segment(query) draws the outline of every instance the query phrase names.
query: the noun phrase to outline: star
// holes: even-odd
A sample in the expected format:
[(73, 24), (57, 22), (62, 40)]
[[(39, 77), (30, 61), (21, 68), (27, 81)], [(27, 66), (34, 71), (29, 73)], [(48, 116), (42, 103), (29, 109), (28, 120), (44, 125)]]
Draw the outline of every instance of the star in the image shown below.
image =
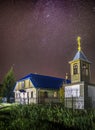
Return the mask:
[(47, 13), (46, 18), (49, 18), (51, 16), (48, 14)]

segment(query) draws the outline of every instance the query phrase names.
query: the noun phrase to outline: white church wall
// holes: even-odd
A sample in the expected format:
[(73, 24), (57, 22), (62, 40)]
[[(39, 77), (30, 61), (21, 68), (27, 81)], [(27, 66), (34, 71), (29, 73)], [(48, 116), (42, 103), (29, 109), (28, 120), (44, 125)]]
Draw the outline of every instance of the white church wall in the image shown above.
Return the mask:
[(77, 109), (84, 109), (84, 82), (79, 82), (81, 83), (66, 85), (65, 88), (65, 107)]
[(80, 95), (80, 85), (79, 84), (75, 84), (77, 85), (67, 86), (65, 88), (65, 95), (66, 99), (68, 97), (79, 97)]
[(95, 86), (93, 85), (88, 85), (88, 96), (91, 97), (92, 101), (92, 107), (95, 108)]

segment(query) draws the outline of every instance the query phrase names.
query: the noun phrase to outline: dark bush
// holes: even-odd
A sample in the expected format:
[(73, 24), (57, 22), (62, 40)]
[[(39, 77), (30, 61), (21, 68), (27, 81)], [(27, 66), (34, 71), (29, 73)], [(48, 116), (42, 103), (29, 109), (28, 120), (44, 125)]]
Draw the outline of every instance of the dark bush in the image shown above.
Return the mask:
[(33, 104), (31, 105), (18, 105), (10, 107), (10, 109), (5, 108), (0, 110), (0, 130), (54, 130), (52, 129), (57, 130), (67, 129), (77, 130), (95, 130), (95, 122), (94, 124), (95, 116), (95, 110), (74, 110), (66, 109), (62, 106), (57, 104), (58, 105), (50, 105), (52, 104), (44, 105)]

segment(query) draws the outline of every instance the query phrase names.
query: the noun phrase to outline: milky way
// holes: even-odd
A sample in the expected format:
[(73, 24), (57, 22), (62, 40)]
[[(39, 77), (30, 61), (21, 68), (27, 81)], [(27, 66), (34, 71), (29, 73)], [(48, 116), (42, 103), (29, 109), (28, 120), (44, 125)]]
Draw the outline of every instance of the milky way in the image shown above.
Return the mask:
[(68, 62), (73, 59), (74, 56), (77, 51), (77, 41), (76, 41), (78, 34), (82, 39), (82, 49), (85, 54), (92, 63), (91, 67), (92, 75), (92, 81), (95, 81), (95, 57), (94, 59), (95, 43), (95, 2), (91, 0), (87, 0), (85, 3), (85, 0), (29, 0), (15, 0), (5, 1), (1, 0), (0, 9), (0, 61), (1, 59), (0, 66), (0, 78), (1, 82), (8, 69), (9, 70), (12, 65), (15, 71), (16, 79), (18, 79), (30, 73), (37, 73), (45, 75), (48, 75), (65, 78), (65, 72), (70, 73), (70, 68)]

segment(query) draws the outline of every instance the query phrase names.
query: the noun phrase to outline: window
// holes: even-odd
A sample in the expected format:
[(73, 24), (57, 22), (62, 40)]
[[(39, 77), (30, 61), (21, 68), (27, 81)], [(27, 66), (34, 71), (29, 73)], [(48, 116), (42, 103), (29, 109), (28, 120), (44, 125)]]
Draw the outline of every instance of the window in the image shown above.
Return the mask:
[(57, 92), (55, 90), (54, 94), (54, 98), (57, 98)]
[(30, 80), (29, 81), (29, 87), (31, 87)]
[(20, 89), (20, 83), (18, 83), (17, 91), (18, 90)]
[(24, 81), (25, 83), (25, 88), (29, 88), (30, 87), (30, 83), (29, 79), (28, 79)]
[(73, 74), (78, 74), (78, 65), (76, 64), (74, 64), (73, 69)]
[(88, 68), (86, 64), (84, 62), (82, 65), (82, 72), (85, 76), (85, 74), (88, 75)]
[(29, 97), (29, 92), (27, 92), (27, 97)]
[(33, 98), (33, 91), (31, 91), (31, 98)]
[(44, 93), (44, 98), (48, 98), (48, 92), (46, 90)]
[(24, 81), (22, 81), (21, 84), (22, 89), (24, 89), (25, 85)]

